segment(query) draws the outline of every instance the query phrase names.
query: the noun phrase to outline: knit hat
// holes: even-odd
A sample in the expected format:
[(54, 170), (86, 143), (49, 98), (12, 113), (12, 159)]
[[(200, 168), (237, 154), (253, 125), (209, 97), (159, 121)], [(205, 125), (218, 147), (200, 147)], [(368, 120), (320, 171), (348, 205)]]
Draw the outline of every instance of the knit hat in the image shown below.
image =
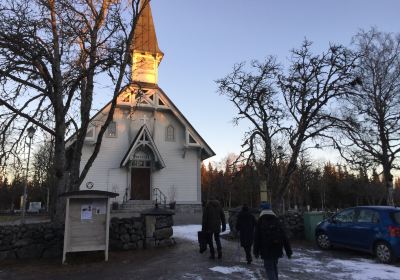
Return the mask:
[(260, 205), (260, 209), (263, 210), (267, 210), (271, 209), (271, 205), (268, 203), (264, 201), (262, 201)]

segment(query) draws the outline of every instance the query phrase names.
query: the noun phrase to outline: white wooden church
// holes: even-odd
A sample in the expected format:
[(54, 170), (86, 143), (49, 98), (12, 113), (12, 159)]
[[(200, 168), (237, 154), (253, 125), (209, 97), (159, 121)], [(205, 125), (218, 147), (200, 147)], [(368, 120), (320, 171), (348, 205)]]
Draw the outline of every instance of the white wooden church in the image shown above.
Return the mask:
[[(160, 190), (167, 197), (167, 202), (175, 201), (177, 205), (201, 205), (201, 162), (215, 154), (209, 146), (158, 85), (158, 67), (164, 55), (159, 48), (156, 36), (150, 4), (146, 1), (141, 2), (147, 4), (143, 9), (135, 30), (134, 50), (132, 56), (132, 84), (120, 93), (113, 119), (103, 139), (101, 149), (97, 157), (80, 189), (85, 190), (89, 188), (119, 193), (118, 202), (122, 203), (132, 201), (153, 201), (156, 191)], [(92, 118), (90, 127), (87, 132), (85, 146), (83, 152), (81, 169), (91, 153), (95, 142), (97, 134), (108, 110), (109, 104)]]

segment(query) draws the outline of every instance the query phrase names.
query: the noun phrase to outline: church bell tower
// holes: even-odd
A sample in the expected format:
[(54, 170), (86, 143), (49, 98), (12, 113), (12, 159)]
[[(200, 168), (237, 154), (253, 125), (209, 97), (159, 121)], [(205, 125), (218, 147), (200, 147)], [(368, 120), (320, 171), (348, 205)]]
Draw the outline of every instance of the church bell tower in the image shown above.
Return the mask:
[(132, 81), (141, 83), (156, 84), (158, 83), (158, 67), (163, 57), (163, 52), (159, 49), (149, 0), (141, 0), (140, 13), (138, 21), (135, 28), (133, 47), (132, 64)]

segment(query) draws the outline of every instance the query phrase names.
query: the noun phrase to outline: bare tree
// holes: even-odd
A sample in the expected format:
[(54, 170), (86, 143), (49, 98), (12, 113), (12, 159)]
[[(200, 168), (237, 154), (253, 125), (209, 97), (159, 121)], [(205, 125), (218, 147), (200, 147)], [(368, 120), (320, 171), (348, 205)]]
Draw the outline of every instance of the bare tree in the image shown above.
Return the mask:
[(265, 178), (268, 190), (272, 186), (274, 157), (273, 156), (273, 139), (277, 137), (282, 130), (281, 123), (284, 117), (282, 107), (278, 99), (277, 77), (280, 71), (280, 66), (274, 57), (268, 57), (264, 62), (252, 61), (250, 69), (246, 69), (246, 65), (243, 63), (235, 65), (232, 73), (224, 78), (217, 81), (219, 89), (219, 93), (228, 97), (235, 106), (238, 111), (238, 116), (233, 119), (234, 123), (237, 124), (243, 120), (249, 121), (251, 125), (251, 129), (245, 134), (242, 146), (243, 150), (239, 156), (238, 160), (246, 159), (246, 165), (258, 163), (261, 155), (263, 162), (262, 167), (259, 171), (259, 175)]
[[(99, 151), (104, 133), (111, 120), (115, 109), (117, 97), (124, 85), (129, 83), (129, 66), (136, 21), (141, 8), (148, 4), (149, 0), (4, 0), (0, 4), (0, 84), (2, 88), (0, 95), (0, 165), (5, 165), (10, 158), (19, 154), (25, 129), (32, 124), (54, 137), (54, 165), (56, 180), (56, 194), (65, 191), (67, 181), (65, 140), (67, 135), (76, 132), (76, 137), (71, 162), (70, 189), (78, 189)], [(80, 164), (83, 144), (89, 124), (96, 84), (99, 77), (103, 80), (108, 78), (112, 94), (109, 112), (101, 126), (92, 155), (80, 173)]]
[(292, 175), (297, 168), (297, 163), (299, 155), (303, 148), (305, 143), (326, 136), (326, 132), (335, 124), (335, 102), (348, 95), (355, 82), (352, 73), (354, 66), (355, 57), (349, 50), (342, 46), (336, 45), (331, 45), (327, 51), (319, 55), (313, 54), (311, 50), (312, 43), (305, 40), (300, 48), (292, 50), (289, 69), (287, 74), (280, 76), (279, 83), (290, 118), (291, 126), (286, 129), (288, 139), (288, 143), (291, 150), (286, 170), (281, 184), (278, 191), (278, 199), (286, 194), (290, 181)]
[(345, 138), (337, 139), (341, 147), (340, 151), (342, 155), (348, 162), (356, 165), (367, 162), (373, 167), (381, 166), (383, 175), (384, 183), (387, 189), (387, 205), (393, 205), (393, 179), (392, 170), (399, 168), (398, 156), (400, 152), (400, 35), (379, 32), (375, 28), (366, 32), (362, 31), (353, 38), (360, 56), (357, 66), (356, 71), (361, 83), (356, 89), (356, 94), (352, 95), (343, 105), (343, 120), (340, 124), (342, 134)]
[[(314, 55), (310, 50), (312, 43), (306, 40), (299, 49), (293, 49), (287, 73), (283, 72), (273, 57), (268, 58), (265, 63), (252, 62), (252, 66), (256, 71), (252, 73), (245, 72), (244, 64), (235, 65), (234, 71), (224, 79), (217, 81), (219, 85), (219, 92), (229, 97), (240, 113), (234, 120), (236, 124), (240, 120), (245, 119), (249, 120), (253, 128), (245, 135), (244, 150), (241, 155), (246, 155), (248, 160), (256, 161), (258, 152), (258, 158), (263, 158), (267, 182), (267, 186), (272, 186), (274, 175), (273, 164), (277, 156), (273, 151), (273, 142), (282, 139), (281, 146), (288, 146), (290, 150), (286, 154), (283, 175), (277, 187), (272, 201), (275, 206), (281, 205), (288, 189), (291, 178), (297, 167), (297, 163), (300, 152), (305, 149), (305, 143), (326, 136), (325, 133), (336, 123), (333, 105), (337, 100), (347, 95), (355, 82), (352, 74), (355, 58), (351, 52), (342, 46), (331, 45), (328, 50), (320, 55)], [(284, 100), (284, 104), (279, 104), (279, 99)]]

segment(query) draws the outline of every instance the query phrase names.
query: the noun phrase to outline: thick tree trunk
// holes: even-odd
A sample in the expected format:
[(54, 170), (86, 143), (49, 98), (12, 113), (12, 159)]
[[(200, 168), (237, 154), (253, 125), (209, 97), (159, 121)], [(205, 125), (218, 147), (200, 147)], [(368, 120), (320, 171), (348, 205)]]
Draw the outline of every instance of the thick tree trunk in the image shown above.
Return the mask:
[(385, 164), (383, 168), (383, 175), (385, 186), (386, 186), (387, 194), (386, 201), (387, 199), (387, 205), (394, 206), (393, 191), (393, 176), (390, 171), (390, 166), (389, 166)]

